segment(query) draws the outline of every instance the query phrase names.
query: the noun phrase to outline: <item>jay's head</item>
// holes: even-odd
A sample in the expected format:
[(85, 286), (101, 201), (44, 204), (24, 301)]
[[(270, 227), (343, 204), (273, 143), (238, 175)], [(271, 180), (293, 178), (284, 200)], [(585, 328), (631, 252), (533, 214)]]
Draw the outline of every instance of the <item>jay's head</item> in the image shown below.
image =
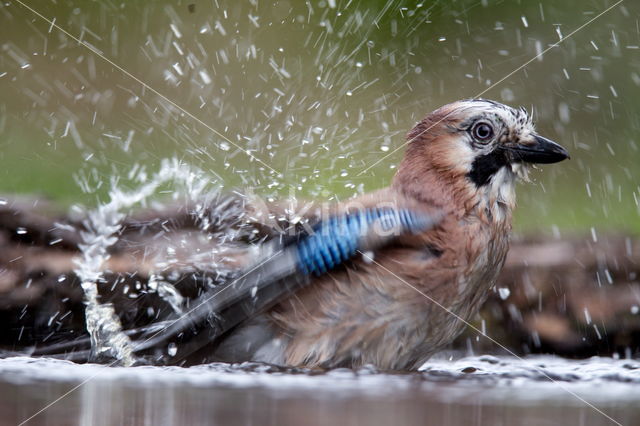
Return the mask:
[(408, 133), (408, 147), (403, 166), (409, 170), (410, 179), (404, 179), (407, 184), (416, 185), (419, 178), (417, 173), (429, 174), (444, 182), (455, 182), (458, 187), (464, 186), (470, 192), (476, 192), (491, 187), (496, 188), (502, 185), (511, 186), (517, 176), (525, 177), (529, 164), (545, 164), (559, 162), (569, 157), (568, 153), (562, 146), (537, 134), (530, 116), (524, 109), (517, 109), (489, 100), (474, 99), (455, 102), (444, 106), (431, 113)]

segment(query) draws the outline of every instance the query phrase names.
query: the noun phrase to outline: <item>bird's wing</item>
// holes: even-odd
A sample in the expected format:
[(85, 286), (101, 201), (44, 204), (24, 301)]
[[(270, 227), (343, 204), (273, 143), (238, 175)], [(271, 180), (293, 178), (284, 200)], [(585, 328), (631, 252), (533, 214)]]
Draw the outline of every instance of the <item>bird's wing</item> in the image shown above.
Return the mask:
[[(380, 249), (402, 235), (421, 233), (431, 228), (439, 222), (439, 217), (405, 208), (371, 207), (352, 212), (338, 212), (324, 220), (317, 221), (311, 228), (300, 228), (295, 235), (275, 237), (259, 245), (255, 260), (233, 279), (210, 290), (190, 301), (188, 310), (181, 314), (173, 314), (168, 318), (138, 329), (124, 331), (133, 339), (133, 351), (140, 356), (164, 352), (169, 342), (175, 342), (178, 353), (172, 355), (168, 362), (175, 363), (208, 344), (212, 343), (240, 324), (264, 312), (296, 291), (310, 284), (314, 276), (320, 276), (348, 261), (358, 253)], [(64, 358), (79, 361), (91, 360), (90, 342), (87, 338), (37, 349), (32, 355), (60, 356), (60, 352), (66, 352)]]
[(181, 359), (208, 344), (245, 321), (263, 312), (310, 283), (313, 276), (320, 276), (344, 263), (360, 252), (376, 250), (386, 245), (402, 234), (425, 232), (439, 221), (435, 217), (407, 209), (369, 208), (354, 213), (336, 215), (317, 223), (309, 234), (297, 235), (295, 239), (279, 238), (263, 244), (257, 260), (236, 278), (227, 284), (210, 290), (192, 302), (188, 312), (165, 321), (166, 326), (161, 330), (141, 335), (134, 344), (134, 352), (143, 353), (164, 346), (170, 341), (179, 340), (178, 351), (172, 358), (172, 362)]

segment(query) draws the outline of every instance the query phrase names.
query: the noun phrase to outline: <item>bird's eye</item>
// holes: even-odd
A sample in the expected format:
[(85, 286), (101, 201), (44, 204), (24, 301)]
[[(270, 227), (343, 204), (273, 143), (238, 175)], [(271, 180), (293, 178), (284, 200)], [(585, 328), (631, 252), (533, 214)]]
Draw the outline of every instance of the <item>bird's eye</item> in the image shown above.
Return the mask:
[(472, 135), (476, 140), (485, 142), (489, 140), (493, 137), (494, 133), (492, 126), (486, 123), (482, 122), (475, 125), (472, 130)]

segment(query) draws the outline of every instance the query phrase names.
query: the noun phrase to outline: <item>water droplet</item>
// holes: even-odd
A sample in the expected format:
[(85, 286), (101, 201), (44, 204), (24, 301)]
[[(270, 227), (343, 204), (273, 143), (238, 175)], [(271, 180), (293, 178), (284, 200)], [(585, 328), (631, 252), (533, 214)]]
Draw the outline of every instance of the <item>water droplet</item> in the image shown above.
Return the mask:
[(178, 349), (176, 344), (172, 342), (167, 346), (167, 351), (168, 355), (172, 357), (176, 355)]
[(500, 298), (503, 300), (505, 300), (509, 297), (510, 293), (510, 290), (507, 288), (499, 288), (498, 290)]

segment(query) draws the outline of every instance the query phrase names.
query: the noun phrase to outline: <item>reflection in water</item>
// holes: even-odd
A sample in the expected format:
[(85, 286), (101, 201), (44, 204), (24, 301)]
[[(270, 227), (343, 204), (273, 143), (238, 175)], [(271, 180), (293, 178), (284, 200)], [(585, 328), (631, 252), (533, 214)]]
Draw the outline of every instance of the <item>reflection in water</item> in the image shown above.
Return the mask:
[[(356, 371), (341, 369), (324, 372), (284, 369), (258, 364), (235, 365), (215, 364), (189, 368), (157, 367), (110, 368), (96, 365), (79, 365), (57, 360), (14, 358), (0, 360), (0, 393), (4, 396), (0, 404), (0, 414), (6, 423), (19, 423), (68, 391), (68, 395), (34, 418), (29, 424), (149, 424), (300, 425), (362, 424), (367, 425), (412, 424), (493, 424), (516, 425), (566, 424), (611, 425), (612, 421), (568, 392), (573, 392), (622, 424), (631, 424), (640, 416), (639, 397), (635, 390), (640, 383), (640, 362), (599, 358), (582, 361), (570, 361), (552, 357), (532, 357), (522, 361), (507, 357), (474, 357), (453, 361), (435, 360), (425, 365), (423, 373), (401, 374), (384, 374), (366, 368)], [(542, 371), (559, 383), (552, 383), (542, 375)]]

